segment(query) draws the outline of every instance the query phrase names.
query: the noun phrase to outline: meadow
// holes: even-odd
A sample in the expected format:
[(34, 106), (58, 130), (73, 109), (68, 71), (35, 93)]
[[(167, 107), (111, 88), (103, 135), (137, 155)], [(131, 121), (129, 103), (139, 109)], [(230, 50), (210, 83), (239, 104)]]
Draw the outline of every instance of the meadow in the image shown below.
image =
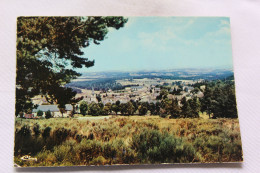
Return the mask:
[[(21, 166), (64, 166), (87, 165), (141, 164), (176, 163), (189, 163), (228, 162), (243, 162), (241, 140), (238, 119), (219, 118), (217, 119), (208, 119), (201, 114), (201, 118), (182, 118), (176, 119), (162, 118), (158, 116), (105, 116), (97, 119), (93, 118), (62, 118), (40, 119), (24, 119), (16, 118), (15, 125), (15, 152), (14, 162)], [(29, 155), (34, 158), (38, 161), (22, 161), (20, 158), (25, 155)]]

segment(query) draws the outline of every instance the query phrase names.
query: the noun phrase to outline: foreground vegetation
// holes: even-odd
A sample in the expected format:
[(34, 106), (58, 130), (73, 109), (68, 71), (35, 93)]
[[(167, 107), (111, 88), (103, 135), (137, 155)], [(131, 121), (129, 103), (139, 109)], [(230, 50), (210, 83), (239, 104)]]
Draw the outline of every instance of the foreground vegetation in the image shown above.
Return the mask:
[[(55, 166), (90, 165), (121, 164), (135, 164), (168, 163), (212, 162), (233, 162), (242, 161), (242, 150), (238, 119), (205, 119), (201, 118), (187, 119), (174, 119), (162, 118), (158, 116), (132, 116), (128, 117), (118, 116), (112, 116), (102, 119), (74, 118), (54, 119), (56, 118), (34, 120), (16, 119), (15, 142), (15, 163), (22, 166)], [(31, 162), (19, 159), (25, 155), (30, 155), (38, 160)]]

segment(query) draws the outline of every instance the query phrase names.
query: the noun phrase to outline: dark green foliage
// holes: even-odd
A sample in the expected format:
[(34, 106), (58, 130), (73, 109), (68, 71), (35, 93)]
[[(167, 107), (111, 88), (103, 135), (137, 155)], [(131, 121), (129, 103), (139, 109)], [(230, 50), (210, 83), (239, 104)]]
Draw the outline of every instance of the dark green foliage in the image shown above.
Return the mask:
[(167, 96), (169, 93), (167, 89), (162, 89), (160, 92), (160, 93), (159, 97), (158, 95), (156, 99), (159, 100), (168, 98), (167, 97)]
[(191, 117), (188, 118), (198, 118), (199, 116), (199, 112), (201, 109), (201, 104), (198, 98), (196, 97), (191, 98), (193, 99), (188, 100), (189, 106), (190, 104), (191, 112)]
[(38, 137), (40, 134), (41, 133), (39, 124), (36, 123), (33, 127), (33, 131), (35, 136)]
[(213, 118), (237, 118), (237, 111), (235, 93), (234, 82), (230, 81), (214, 81), (207, 84), (205, 89), (204, 96), (201, 100), (201, 110), (207, 112), (210, 117), (212, 113), (213, 114)]
[(183, 97), (181, 101), (182, 106), (181, 109), (181, 117), (184, 118), (198, 118), (199, 116), (200, 107), (200, 103), (198, 99), (195, 96), (194, 98), (187, 101), (186, 98), (187, 97)]
[(121, 103), (120, 106), (120, 111), (122, 115), (125, 115), (127, 112), (127, 104), (125, 103)]
[(53, 140), (53, 145), (58, 145), (60, 144), (67, 139), (67, 137), (71, 134), (71, 130), (69, 129), (61, 128), (59, 128), (54, 131), (53, 132), (53, 136), (54, 142)]
[(150, 103), (149, 106), (149, 108), (151, 115), (156, 115), (157, 114), (156, 109), (156, 105), (154, 103)]
[(171, 100), (167, 98), (163, 100), (162, 99), (161, 106), (162, 107), (161, 112), (163, 114), (169, 114), (171, 115), (170, 118), (179, 118), (181, 115), (181, 110), (177, 99), (173, 99)]
[(38, 109), (37, 116), (41, 116), (40, 117), (43, 115), (43, 111), (39, 110)]
[(117, 115), (120, 110), (120, 101), (118, 101), (120, 100), (116, 101), (115, 105), (113, 102), (112, 107), (112, 112), (113, 110), (116, 114)]
[(89, 114), (93, 116), (97, 116), (101, 114), (102, 109), (100, 108), (99, 104), (92, 102), (89, 106)]
[(106, 103), (103, 109), (103, 115), (107, 115), (111, 114), (112, 110), (112, 104), (110, 103)]
[(155, 107), (155, 111), (157, 115), (160, 114), (161, 102), (156, 102)]
[(69, 88), (62, 87), (67, 83), (81, 75), (74, 70), (65, 67), (69, 64), (73, 69), (78, 68), (87, 68), (93, 66), (94, 62), (85, 57), (83, 57), (84, 53), (81, 49), (88, 47), (91, 43), (98, 44), (105, 39), (108, 32), (108, 28), (111, 27), (118, 29), (124, 26), (127, 20), (122, 17), (19, 17), (17, 20), (17, 63), (16, 94), (16, 115), (21, 111), (34, 108), (31, 99), (32, 97), (39, 94), (44, 95), (48, 102), (52, 103), (56, 100), (60, 108), (64, 108), (64, 105), (71, 102), (74, 102), (76, 92)]
[(50, 134), (51, 128), (50, 127), (46, 127), (43, 131), (42, 133), (42, 137), (46, 139), (47, 138), (51, 135)]
[(133, 110), (134, 114), (138, 109), (138, 101), (130, 100), (130, 101), (134, 107), (134, 112)]
[(87, 113), (88, 109), (88, 104), (84, 101), (83, 100), (80, 104), (80, 112), (84, 117)]
[(142, 102), (140, 106), (138, 108), (139, 114), (142, 115), (146, 115), (146, 114), (148, 111), (149, 104), (146, 102)]
[(31, 152), (31, 149), (29, 145), (30, 145), (31, 140), (32, 136), (31, 138), (31, 132), (30, 127), (25, 125), (26, 126), (21, 127), (21, 129), (16, 129), (15, 138), (16, 139), (15, 142), (15, 150), (14, 148), (15, 155), (22, 154), (26, 153)]
[(94, 79), (90, 81), (73, 81), (70, 83), (66, 84), (67, 87), (74, 87), (86, 89), (92, 90), (90, 89), (94, 88), (94, 90), (99, 90), (106, 91), (110, 89), (114, 91), (117, 90), (121, 90), (125, 88), (127, 86), (122, 86), (121, 84), (116, 82), (117, 78), (116, 79), (110, 78), (104, 78), (100, 79)]
[(187, 118), (192, 116), (192, 110), (190, 106), (189, 102), (187, 102), (186, 97), (183, 97), (181, 101), (182, 106), (181, 107), (181, 115), (183, 118)]
[(45, 118), (48, 119), (52, 117), (52, 115), (49, 109), (45, 114)]
[(33, 129), (34, 133), (35, 136), (32, 135), (32, 132), (29, 126), (26, 125), (22, 127), (21, 128), (20, 130), (16, 130), (15, 137), (15, 147), (14, 149), (15, 155), (23, 155), (31, 153), (31, 154), (35, 154), (41, 150), (41, 141), (34, 139), (38, 138), (39, 134), (39, 129), (36, 129), (39, 127), (36, 127)]
[(101, 102), (102, 99), (100, 94), (98, 94), (97, 93), (96, 98), (98, 101), (99, 102)]
[(126, 110), (128, 115), (133, 115), (135, 111), (135, 108), (133, 104), (131, 103), (133, 102), (128, 102), (126, 105)]

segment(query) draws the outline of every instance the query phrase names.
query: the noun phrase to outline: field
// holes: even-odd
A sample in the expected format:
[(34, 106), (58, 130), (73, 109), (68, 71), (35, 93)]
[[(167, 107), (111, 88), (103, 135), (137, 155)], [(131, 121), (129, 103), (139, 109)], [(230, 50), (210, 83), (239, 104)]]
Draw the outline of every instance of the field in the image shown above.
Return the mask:
[[(93, 118), (56, 118), (35, 120), (21, 119), (17, 118), (15, 123), (15, 163), (21, 166), (62, 166), (85, 165), (136, 164), (167, 163), (216, 162), (238, 162), (243, 160), (241, 143), (238, 119), (207, 119), (203, 118), (185, 119), (174, 119), (162, 118), (158, 116), (110, 116), (97, 119)], [(20, 158), (25, 155), (29, 155), (34, 158), (38, 161), (22, 161)]]

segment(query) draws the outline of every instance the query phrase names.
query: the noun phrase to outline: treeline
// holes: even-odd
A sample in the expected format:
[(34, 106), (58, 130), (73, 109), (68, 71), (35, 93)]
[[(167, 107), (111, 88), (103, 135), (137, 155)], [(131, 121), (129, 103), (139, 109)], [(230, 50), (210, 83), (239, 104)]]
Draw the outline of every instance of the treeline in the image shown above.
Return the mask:
[[(235, 94), (234, 82), (230, 81), (223, 81), (219, 80), (217, 81), (205, 82), (205, 88), (203, 91), (204, 95), (201, 99), (194, 96), (188, 99), (184, 96), (181, 100), (173, 99), (169, 99), (168, 96), (169, 92), (163, 88), (160, 93), (160, 94), (156, 103), (141, 102), (132, 100), (126, 103), (120, 103), (120, 101), (116, 101), (116, 103), (106, 103), (105, 106), (102, 102), (97, 103), (93, 102), (89, 104), (84, 101), (82, 101), (79, 107), (75, 107), (77, 111), (84, 115), (88, 114), (93, 116), (115, 114), (128, 115), (144, 115), (148, 114), (153, 115), (160, 115), (161, 117), (180, 118), (199, 118), (199, 112), (206, 112), (210, 118), (237, 118), (237, 112)], [(199, 86), (198, 86), (193, 90), (197, 90)]]
[(223, 81), (217, 80), (219, 81), (214, 81), (210, 82), (207, 84), (204, 92), (204, 96), (201, 100), (202, 108), (201, 106), (201, 111), (205, 111), (209, 115), (213, 114), (213, 118), (219, 118), (217, 117), (228, 118), (236, 118), (238, 117), (237, 113), (237, 109), (235, 93), (235, 89), (234, 82), (229, 80), (227, 81)]
[(120, 85), (122, 84), (117, 83), (115, 79), (96, 79), (98, 80), (88, 81), (77, 81), (67, 84), (66, 87), (76, 87), (80, 88), (87, 89), (91, 90), (92, 88), (96, 91), (106, 91), (110, 89), (115, 90), (119, 90), (124, 89), (124, 86)]

